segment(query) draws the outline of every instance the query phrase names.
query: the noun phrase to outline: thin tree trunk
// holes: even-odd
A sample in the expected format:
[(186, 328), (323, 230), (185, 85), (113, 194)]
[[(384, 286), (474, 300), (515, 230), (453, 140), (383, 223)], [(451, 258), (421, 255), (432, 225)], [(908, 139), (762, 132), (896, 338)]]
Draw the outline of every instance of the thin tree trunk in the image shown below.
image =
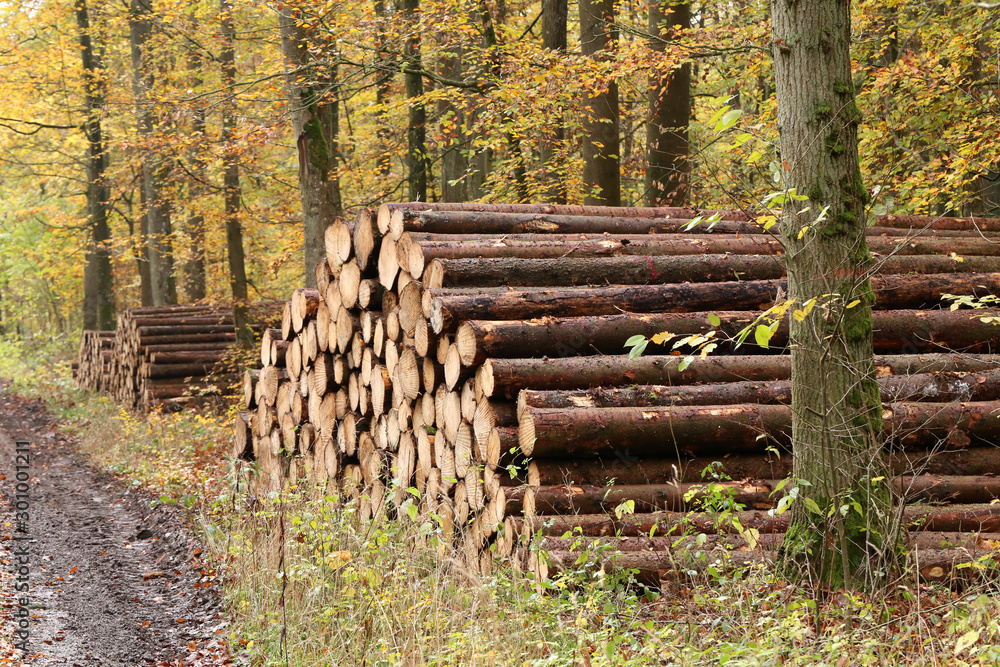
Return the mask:
[(242, 230), (239, 216), (241, 200), (240, 171), (239, 153), (235, 146), (236, 110), (237, 99), (235, 89), (236, 70), (235, 63), (235, 30), (233, 22), (231, 0), (220, 0), (220, 19), (223, 44), (220, 54), (222, 81), (226, 94), (226, 101), (223, 105), (222, 137), (224, 144), (225, 173), (224, 178), (224, 201), (228, 258), (233, 306), (233, 315), (237, 344), (248, 349), (254, 345), (254, 336), (249, 324), (249, 307)]
[(138, 245), (136, 249), (136, 258), (138, 271), (140, 278), (141, 303), (143, 307), (150, 307), (154, 305), (149, 257), (149, 247), (148, 243), (149, 227), (145, 189), (142, 183), (142, 177), (140, 172), (139, 180), (140, 214), (138, 219), (139, 223)]
[[(645, 189), (647, 206), (684, 206), (687, 201), (690, 174), (688, 132), (691, 102), (690, 89), (691, 77), (690, 64), (686, 63), (669, 74), (662, 72), (654, 72), (648, 94), (649, 118), (647, 125), (647, 162)], [(676, 38), (675, 25), (686, 29), (690, 24), (690, 4), (686, 2), (670, 5), (667, 10), (656, 1), (649, 5), (649, 32), (660, 38), (649, 41), (653, 50), (662, 52), (666, 49), (665, 39)]]
[[(590, 110), (583, 123), (583, 135), (582, 148), (584, 163), (583, 180), (587, 193), (584, 200), (585, 205), (621, 206), (619, 162), (620, 149), (619, 132), (619, 99), (617, 81), (609, 78), (603, 91), (585, 100), (585, 104)], [(615, 48), (618, 36), (614, 21), (614, 0), (580, 0), (581, 53), (599, 60), (607, 57), (606, 51)]]
[(152, 8), (150, 0), (131, 0), (129, 18), (133, 77), (132, 84), (136, 103), (137, 129), (143, 152), (141, 164), (143, 190), (145, 197), (144, 212), (148, 220), (147, 244), (149, 261), (152, 299), (154, 305), (173, 304), (177, 302), (176, 288), (173, 272), (170, 208), (163, 192), (163, 186), (168, 169), (151, 145), (153, 138), (153, 114), (149, 93), (154, 81), (148, 45), (152, 30), (151, 23)]
[(283, 52), (289, 66), (288, 83), (291, 92), (293, 129), (297, 141), (304, 238), (305, 284), (310, 287), (316, 286), (316, 267), (325, 256), (324, 231), (343, 212), (338, 170), (339, 156), (339, 102), (337, 96), (337, 67), (335, 63), (324, 63), (321, 73), (308, 48), (324, 38), (315, 34), (302, 24), (303, 12), (298, 8), (286, 6), (278, 13)]
[[(540, 158), (542, 165), (542, 177), (553, 184), (546, 189), (546, 200), (558, 204), (565, 204), (567, 200), (564, 183), (564, 175), (559, 173), (556, 167), (557, 157), (562, 149), (565, 138), (565, 127), (560, 121), (549, 133), (542, 137), (541, 144)], [(542, 31), (543, 47), (561, 55), (566, 54), (567, 40), (568, 0), (542, 0)]]
[[(851, 77), (850, 40), (850, 3), (846, 0), (818, 0), (808, 3), (777, 1), (772, 4), (778, 120), (785, 186), (809, 197), (807, 201), (788, 200), (782, 210), (781, 233), (786, 249), (789, 298), (801, 304), (815, 297), (827, 306), (802, 318), (790, 318), (794, 469), (793, 478), (810, 483), (799, 487), (799, 499), (793, 503), (791, 523), (781, 548), (786, 576), (851, 588), (869, 588), (884, 578), (896, 563), (897, 543), (887, 526), (890, 515), (890, 486), (876, 482), (887, 475), (881, 449), (882, 411), (873, 362), (872, 307), (874, 295), (870, 281), (852, 277), (866, 275), (870, 259), (865, 236), (865, 204), (868, 197), (860, 173), (856, 131), (860, 120)], [(826, 220), (816, 220), (820, 210), (827, 210)]]
[(409, 101), (408, 112), (407, 145), (407, 153), (406, 157), (408, 196), (409, 201), (427, 201), (427, 186), (429, 166), (426, 144), (426, 107), (420, 99), (424, 94), (423, 81), (420, 71), (422, 67), (420, 48), (419, 0), (401, 0), (400, 7), (406, 33), (404, 36), (405, 78), (406, 96)]
[(386, 45), (387, 40), (386, 31), (386, 25), (388, 21), (388, 13), (385, 0), (375, 0), (375, 13), (377, 18), (376, 35), (377, 58), (376, 63), (376, 103), (378, 110), (375, 115), (377, 127), (376, 132), (379, 154), (377, 161), (377, 175), (382, 176), (388, 176), (391, 170), (390, 132), (386, 124), (384, 106), (389, 98), (392, 75), (388, 60)]
[[(191, 210), (186, 221), (186, 230), (190, 245), (188, 256), (183, 268), (185, 291), (189, 300), (197, 302), (206, 298), (205, 237), (204, 216), (196, 210)], [(201, 146), (206, 134), (206, 119), (204, 105), (198, 103), (195, 109), (191, 127), (192, 133), (196, 140), (190, 151), (192, 172), (194, 176), (188, 189), (189, 206), (196, 208), (205, 190), (203, 183), (206, 179), (206, 164), (201, 154)], [(193, 47), (188, 58), (188, 66), (192, 90), (198, 91), (203, 83), (201, 72), (203, 65), (203, 57), (197, 49)]]
[(110, 191), (105, 178), (106, 157), (101, 122), (101, 116), (105, 103), (105, 89), (100, 58), (94, 49), (90, 33), (89, 15), (86, 0), (77, 0), (75, 8), (84, 78), (87, 116), (84, 126), (87, 142), (87, 206), (89, 225), (89, 240), (84, 282), (84, 329), (112, 330), (115, 326), (113, 284), (109, 243), (111, 236), (108, 221)]
[[(442, 133), (446, 138), (441, 148), (441, 202), (464, 202), (469, 200), (467, 173), (469, 169), (469, 160), (468, 155), (469, 137), (464, 128), (466, 121), (464, 112), (449, 100), (441, 100), (438, 107)], [(463, 75), (463, 52), (458, 44), (447, 45), (440, 57), (439, 68), (442, 76), (459, 81)]]

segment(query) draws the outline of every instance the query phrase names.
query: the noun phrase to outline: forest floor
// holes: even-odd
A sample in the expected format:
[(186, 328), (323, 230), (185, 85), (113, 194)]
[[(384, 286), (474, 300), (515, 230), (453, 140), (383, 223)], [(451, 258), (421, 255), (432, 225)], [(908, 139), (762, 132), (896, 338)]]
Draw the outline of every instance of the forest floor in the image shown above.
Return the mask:
[[(92, 468), (76, 450), (77, 442), (62, 432), (42, 401), (22, 398), (1, 387), (0, 392), (0, 567), (0, 665), (17, 665), (21, 651), (14, 651), (20, 613), (29, 615), (27, 653), (22, 664), (98, 666), (179, 665), (226, 665), (226, 649), (221, 637), (226, 624), (214, 578), (201, 559), (202, 549), (175, 507), (156, 503), (146, 492)], [(14, 506), (17, 480), (15, 465), (27, 463), (29, 476), (27, 522)], [(27, 592), (17, 592), (18, 570), (25, 563), (30, 572)], [(28, 458), (17, 460), (16, 442), (30, 442)]]

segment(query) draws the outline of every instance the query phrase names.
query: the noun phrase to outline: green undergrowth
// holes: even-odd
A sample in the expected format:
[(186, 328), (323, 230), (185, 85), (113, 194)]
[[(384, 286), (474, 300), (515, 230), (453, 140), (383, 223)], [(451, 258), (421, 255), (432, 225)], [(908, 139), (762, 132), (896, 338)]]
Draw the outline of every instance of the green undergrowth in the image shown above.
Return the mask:
[[(785, 584), (765, 565), (739, 572), (708, 566), (668, 583), (658, 595), (631, 583), (629, 573), (604, 574), (594, 565), (601, 553), (583, 552), (577, 564), (541, 588), (525, 575), (501, 564), (488, 577), (469, 570), (459, 557), (444, 548), (438, 520), (404, 509), (398, 521), (361, 521), (355, 505), (297, 487), (273, 497), (251, 498), (238, 483), (242, 476), (229, 459), (229, 416), (191, 413), (139, 415), (123, 412), (106, 399), (73, 389), (67, 362), (58, 360), (58, 346), (0, 341), (0, 375), (11, 380), (9, 391), (44, 399), (95, 464), (150, 492), (158, 501), (184, 506), (211, 553), (213, 565), (222, 575), (233, 622), (230, 646), (236, 662), (255, 666), (382, 665), (835, 665), (1000, 665), (1000, 600), (983, 587), (956, 591), (906, 580), (876, 599), (840, 594), (822, 595)], [(732, 511), (721, 499), (711, 511)]]

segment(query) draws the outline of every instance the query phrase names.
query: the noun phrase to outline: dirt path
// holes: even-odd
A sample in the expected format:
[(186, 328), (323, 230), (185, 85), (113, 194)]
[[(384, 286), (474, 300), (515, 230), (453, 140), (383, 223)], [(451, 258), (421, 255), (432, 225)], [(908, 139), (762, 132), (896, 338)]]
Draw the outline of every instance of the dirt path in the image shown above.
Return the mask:
[[(0, 665), (19, 665), (20, 652), (14, 651), (23, 602), (28, 602), (28, 652), (23, 664), (96, 666), (181, 665), (227, 665), (222, 639), (228, 635), (219, 594), (199, 557), (201, 550), (172, 508), (150, 506), (149, 496), (89, 467), (75, 451), (73, 440), (60, 433), (41, 403), (22, 399), (0, 388), (0, 567)], [(18, 442), (29, 442), (29, 502), (27, 526), (17, 522), (17, 466)], [(18, 593), (20, 561), (28, 560), (30, 589)]]

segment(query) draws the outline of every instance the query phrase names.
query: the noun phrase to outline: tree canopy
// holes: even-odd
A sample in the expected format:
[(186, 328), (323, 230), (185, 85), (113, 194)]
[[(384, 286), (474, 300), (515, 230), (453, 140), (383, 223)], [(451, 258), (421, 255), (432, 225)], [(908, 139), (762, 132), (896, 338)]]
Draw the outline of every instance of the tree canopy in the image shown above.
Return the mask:
[[(685, 132), (689, 152), (681, 168), (683, 200), (699, 207), (758, 209), (785, 169), (778, 146), (770, 19), (766, 2), (706, 3), (652, 7), (637, 1), (603, 4), (488, 0), (233, 2), (233, 33), (224, 29), (220, 3), (161, 0), (62, 2), (43, 1), (0, 6), (0, 76), (5, 94), (0, 102), (0, 310), (5, 328), (72, 330), (82, 323), (86, 261), (99, 246), (109, 253), (116, 310), (150, 302), (150, 250), (169, 256), (177, 301), (232, 299), (225, 222), (240, 221), (250, 300), (278, 297), (304, 281), (302, 181), (319, 173), (325, 188), (336, 184), (343, 214), (384, 199), (582, 202), (607, 190), (585, 175), (596, 126), (617, 123), (617, 175), (621, 205), (638, 205), (678, 185), (669, 164), (649, 169), (650, 143), (668, 131)], [(973, 3), (900, 1), (854, 3), (852, 23), (852, 74), (861, 116), (858, 131), (862, 176), (872, 198), (869, 210), (935, 215), (997, 212), (998, 142), (996, 11)], [(88, 149), (94, 120), (100, 122), (104, 196), (93, 192)], [(227, 165), (240, 168), (238, 208), (226, 214)], [(599, 21), (608, 45), (595, 53), (580, 30), (583, 22)], [(106, 206), (108, 236), (95, 235), (88, 191)], [(686, 128), (650, 127), (650, 118), (677, 118), (677, 107), (690, 109)], [(90, 37), (95, 63), (89, 73), (81, 60), (81, 32)], [(135, 41), (137, 11), (148, 27), (138, 56)], [(614, 88), (618, 101), (610, 115), (600, 108)], [(685, 100), (675, 84), (684, 71), (690, 79)], [(309, 105), (327, 110), (310, 128)], [(81, 29), (77, 10), (87, 8), (90, 22)], [(232, 34), (233, 68), (223, 66)], [(687, 25), (666, 25), (678, 15)], [(672, 115), (656, 106), (670, 102)]]

